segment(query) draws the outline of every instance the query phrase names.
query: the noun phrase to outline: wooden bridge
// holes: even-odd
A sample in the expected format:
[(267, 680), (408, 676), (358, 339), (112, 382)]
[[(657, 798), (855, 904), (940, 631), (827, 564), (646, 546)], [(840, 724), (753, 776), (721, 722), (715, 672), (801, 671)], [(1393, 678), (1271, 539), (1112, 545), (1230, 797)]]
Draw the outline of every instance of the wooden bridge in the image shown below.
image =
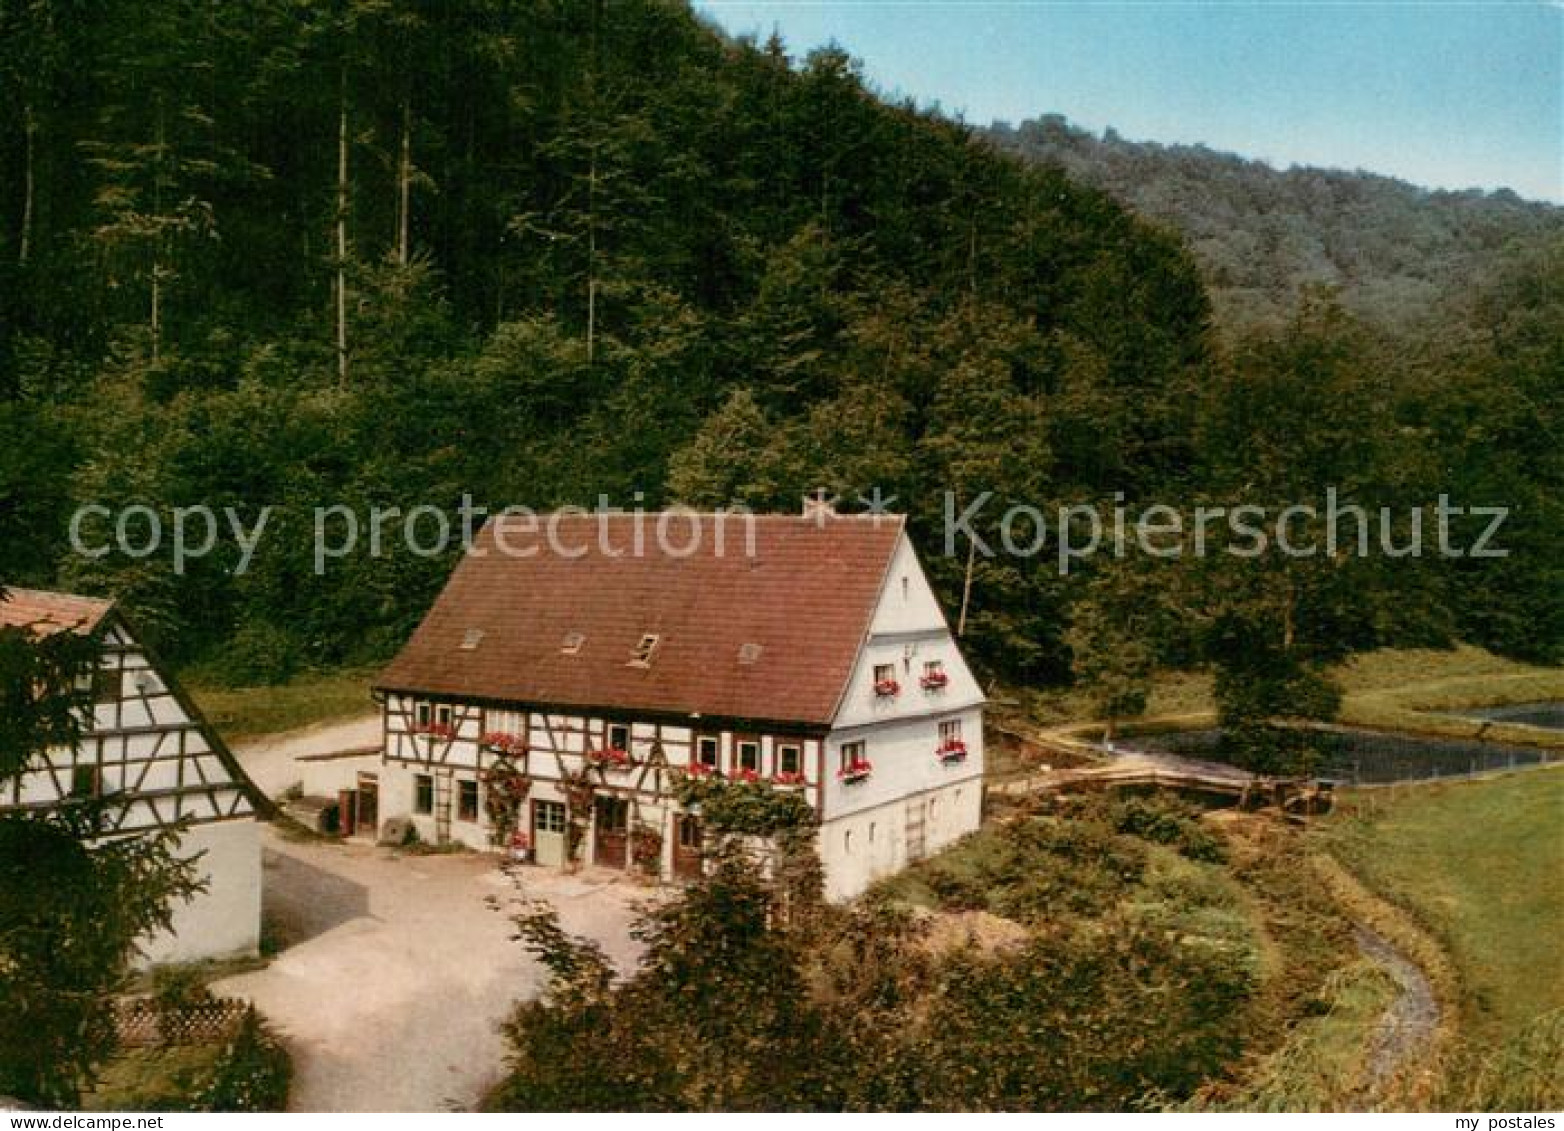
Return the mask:
[(1330, 809), (1333, 783), (1301, 778), (1258, 775), (1224, 763), (1129, 748), (1112, 750), (1085, 741), (1065, 731), (1030, 734), (999, 727), (1000, 736), (1042, 760), (1054, 753), (1069, 764), (1057, 767), (1050, 763), (1033, 772), (989, 785), (989, 793), (1016, 798), (1127, 789), (1158, 789), (1246, 809), (1274, 807), (1293, 815), (1308, 815)]

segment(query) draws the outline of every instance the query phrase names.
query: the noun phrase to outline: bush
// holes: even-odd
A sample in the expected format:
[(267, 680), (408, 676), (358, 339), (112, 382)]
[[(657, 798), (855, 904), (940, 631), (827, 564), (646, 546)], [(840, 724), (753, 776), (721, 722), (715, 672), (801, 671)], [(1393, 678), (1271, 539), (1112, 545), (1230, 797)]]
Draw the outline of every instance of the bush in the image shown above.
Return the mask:
[(252, 621), (245, 624), (238, 630), (218, 666), (221, 677), (232, 686), (263, 686), (284, 683), (296, 673), (299, 667), (299, 649), (293, 637), (283, 630), (269, 623)]
[(1222, 863), (1227, 859), (1226, 847), (1223, 841), (1200, 823), (1198, 810), (1188, 804), (1159, 795), (1150, 797), (1131, 796), (1117, 801), (1109, 810), (1109, 819), (1116, 831), (1155, 843), (1170, 846), (1189, 859), (1213, 863)]
[(224, 1047), (209, 1080), (195, 1096), (194, 1110), (213, 1112), (276, 1112), (286, 1108), (292, 1072), (291, 1061), (286, 1051), (265, 1027), (252, 1007)]
[(160, 1016), (167, 1018), (176, 1016), (190, 1009), (213, 1001), (213, 996), (206, 984), (207, 972), (195, 964), (159, 966), (153, 971), (151, 999)]

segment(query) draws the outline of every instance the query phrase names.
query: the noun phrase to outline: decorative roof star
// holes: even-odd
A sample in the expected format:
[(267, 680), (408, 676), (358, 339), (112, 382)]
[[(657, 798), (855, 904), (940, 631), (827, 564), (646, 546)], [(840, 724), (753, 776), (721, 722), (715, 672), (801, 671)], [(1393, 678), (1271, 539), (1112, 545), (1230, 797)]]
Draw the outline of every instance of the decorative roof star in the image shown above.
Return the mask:
[(875, 486), (869, 495), (859, 494), (858, 501), (865, 506), (867, 514), (872, 517), (877, 526), (881, 518), (893, 516), (890, 506), (897, 501), (897, 496), (884, 494), (879, 486)]
[(803, 515), (807, 519), (812, 519), (817, 527), (823, 529), (828, 518), (835, 516), (838, 496), (828, 493), (824, 487), (819, 487), (811, 494), (804, 497)]

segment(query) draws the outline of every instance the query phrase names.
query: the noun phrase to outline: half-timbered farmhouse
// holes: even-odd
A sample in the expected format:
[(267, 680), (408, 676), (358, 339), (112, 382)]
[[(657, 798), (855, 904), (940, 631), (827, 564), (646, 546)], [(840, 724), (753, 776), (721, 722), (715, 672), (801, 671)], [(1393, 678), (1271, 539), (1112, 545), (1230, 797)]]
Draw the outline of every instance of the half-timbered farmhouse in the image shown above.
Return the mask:
[(0, 786), (0, 813), (48, 810), (92, 800), (98, 802), (101, 833), (106, 838), (146, 832), (186, 820), (178, 854), (199, 857), (198, 869), (207, 891), (174, 906), (172, 930), (146, 941), (143, 949), (146, 962), (172, 962), (255, 953), (260, 930), (261, 860), (256, 814), (266, 805), (233, 757), (167, 671), (159, 667), (112, 602), (71, 595), (9, 588), (0, 602), (0, 625), (22, 628), (41, 635), (69, 630), (88, 635), (99, 644), (98, 666), (92, 677), (93, 708), (84, 723), (79, 749), (57, 748), (35, 758), (17, 778)]
[[(496, 840), (497, 788), (521, 797), (511, 811), (517, 839), (541, 866), (565, 866), (574, 826), (579, 860), (610, 867), (648, 866), (669, 879), (699, 874), (703, 834), (698, 814), (683, 811), (669, 791), (671, 772), (720, 775), (802, 792), (817, 813), (829, 895), (842, 899), (979, 826), (982, 795), (981, 693), (954, 640), (898, 516), (840, 516), (824, 512), (808, 516), (583, 515), (490, 521), (402, 652), (377, 680), (384, 711), (384, 753), (377, 772), (358, 774), (359, 821), (410, 816), (423, 839), (485, 847)], [(591, 790), (571, 788), (584, 772)]]

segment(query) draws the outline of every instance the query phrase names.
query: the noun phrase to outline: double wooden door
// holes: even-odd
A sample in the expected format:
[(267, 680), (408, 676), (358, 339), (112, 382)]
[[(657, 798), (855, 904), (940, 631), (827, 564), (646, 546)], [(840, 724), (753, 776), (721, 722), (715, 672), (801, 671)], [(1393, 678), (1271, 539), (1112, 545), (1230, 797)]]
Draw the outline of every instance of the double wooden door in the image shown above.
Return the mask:
[(532, 831), (534, 851), (534, 861), (540, 866), (561, 867), (566, 863), (566, 807), (563, 802), (532, 800)]

